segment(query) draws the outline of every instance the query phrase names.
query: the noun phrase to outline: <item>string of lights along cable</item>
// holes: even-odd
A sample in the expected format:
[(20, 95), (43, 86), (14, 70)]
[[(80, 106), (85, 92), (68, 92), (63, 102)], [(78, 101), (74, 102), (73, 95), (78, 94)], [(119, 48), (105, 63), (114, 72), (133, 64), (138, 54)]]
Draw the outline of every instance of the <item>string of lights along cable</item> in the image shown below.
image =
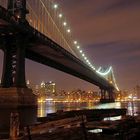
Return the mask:
[[(104, 68), (98, 67), (100, 68), (95, 68), (95, 67), (88, 58), (87, 56), (82, 49), (81, 45), (80, 44), (77, 40), (73, 39), (72, 32), (72, 31), (68, 22), (67, 21), (65, 16), (61, 9), (60, 5), (53, 0), (27, 0), (27, 9), (29, 10), (29, 14), (27, 15), (27, 19), (30, 25), (43, 34), (49, 37), (50, 38), (62, 47), (71, 53), (76, 57), (83, 61), (84, 63), (88, 65), (90, 69), (97, 73), (101, 76), (109, 80), (107, 75), (111, 75), (112, 76), (112, 80), (110, 80), (110, 83), (114, 84), (116, 89), (119, 91), (114, 74), (112, 66), (105, 70), (102, 69)], [(7, 0), (1, 0), (0, 3), (1, 6), (2, 4), (5, 8), (7, 4)]]

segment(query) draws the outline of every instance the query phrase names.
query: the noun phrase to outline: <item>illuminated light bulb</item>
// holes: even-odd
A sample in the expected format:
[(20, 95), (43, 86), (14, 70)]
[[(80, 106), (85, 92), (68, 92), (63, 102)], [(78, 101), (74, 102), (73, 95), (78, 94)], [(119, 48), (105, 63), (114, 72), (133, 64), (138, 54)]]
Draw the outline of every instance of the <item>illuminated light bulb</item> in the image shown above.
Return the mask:
[(87, 57), (84, 57), (85, 60), (87, 60)]
[(78, 52), (82, 53), (84, 51), (81, 50)]
[(31, 84), (30, 83), (29, 79), (28, 81), (27, 79), (27, 85)]
[(70, 33), (72, 31), (69, 29), (67, 29), (67, 32)]
[(61, 14), (59, 14), (59, 18), (62, 18), (63, 15)]
[(56, 9), (58, 8), (58, 5), (56, 4), (54, 4), (53, 8)]
[(82, 54), (83, 58), (85, 55), (86, 54)]
[(74, 41), (75, 46), (77, 43), (77, 41)]
[(94, 66), (92, 66), (92, 70), (93, 68), (95, 70)]
[(20, 15), (17, 15), (18, 20), (20, 17)]
[(93, 66), (92, 67), (95, 71), (95, 67)]
[(80, 49), (80, 46), (77, 46), (77, 49)]
[(63, 22), (63, 25), (66, 26), (68, 24), (65, 22)]

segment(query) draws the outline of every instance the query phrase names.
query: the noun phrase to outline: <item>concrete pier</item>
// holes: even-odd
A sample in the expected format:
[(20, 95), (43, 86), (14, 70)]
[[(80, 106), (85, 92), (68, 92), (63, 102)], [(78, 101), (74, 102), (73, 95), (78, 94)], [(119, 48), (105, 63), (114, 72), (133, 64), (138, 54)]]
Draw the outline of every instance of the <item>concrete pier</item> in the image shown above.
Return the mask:
[(12, 87), (10, 88), (0, 88), (0, 131), (2, 132), (9, 131), (10, 127), (10, 117), (11, 113), (18, 113), (19, 115), (20, 128), (21, 127), (22, 127), (36, 123), (37, 113), (37, 103), (36, 96), (33, 94), (31, 89), (27, 88), (18, 88)]

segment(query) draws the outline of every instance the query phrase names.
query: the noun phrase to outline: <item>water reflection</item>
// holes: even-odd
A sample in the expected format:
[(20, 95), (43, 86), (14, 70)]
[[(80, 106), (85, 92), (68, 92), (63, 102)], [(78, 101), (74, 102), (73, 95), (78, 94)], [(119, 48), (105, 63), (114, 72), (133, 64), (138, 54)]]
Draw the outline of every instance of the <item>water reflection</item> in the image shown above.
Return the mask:
[(110, 120), (108, 121), (114, 121), (119, 120), (123, 117), (121, 116), (118, 116), (114, 117), (107, 117), (102, 120), (106, 121)]
[(47, 116), (47, 114), (56, 112), (57, 110), (57, 109), (54, 102), (42, 102), (38, 103), (38, 113), (37, 113), (39, 117), (43, 117)]
[[(128, 104), (127, 104), (127, 110), (129, 115), (134, 116), (138, 114), (139, 110), (140, 109), (139, 106), (140, 103), (137, 102), (128, 102)], [(139, 109), (138, 108), (139, 108)]]
[(48, 115), (46, 114), (57, 112), (55, 111), (61, 110), (68, 111), (72, 110), (89, 109), (104, 109), (109, 108), (107, 109), (112, 108), (126, 108), (127, 110), (127, 115), (137, 115), (140, 111), (140, 102), (117, 102), (113, 103), (99, 104), (91, 102), (83, 102), (85, 103), (81, 102), (54, 102), (50, 101), (48, 102), (42, 102), (38, 103), (38, 117), (44, 117)]
[(102, 133), (103, 130), (101, 129), (92, 129), (94, 130), (90, 130), (87, 132), (94, 133)]
[(110, 103), (100, 104), (94, 107), (97, 109), (103, 109), (116, 108), (121, 108), (121, 102), (117, 102), (113, 103)]

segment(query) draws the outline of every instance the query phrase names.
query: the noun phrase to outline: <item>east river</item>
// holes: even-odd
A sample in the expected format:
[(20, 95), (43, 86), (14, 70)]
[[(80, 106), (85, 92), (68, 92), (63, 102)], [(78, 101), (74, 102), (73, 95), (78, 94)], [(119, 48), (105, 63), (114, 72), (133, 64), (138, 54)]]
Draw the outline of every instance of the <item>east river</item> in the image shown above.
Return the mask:
[(102, 104), (90, 102), (80, 103), (82, 102), (52, 102), (48, 101), (50, 102), (44, 102), (38, 103), (38, 117), (43, 117), (47, 116), (47, 114), (56, 112), (60, 110), (67, 111), (72, 110), (89, 109), (98, 109), (115, 108), (126, 108), (127, 110), (127, 115), (136, 115), (140, 113), (140, 101), (126, 102), (120, 102), (110, 103)]

